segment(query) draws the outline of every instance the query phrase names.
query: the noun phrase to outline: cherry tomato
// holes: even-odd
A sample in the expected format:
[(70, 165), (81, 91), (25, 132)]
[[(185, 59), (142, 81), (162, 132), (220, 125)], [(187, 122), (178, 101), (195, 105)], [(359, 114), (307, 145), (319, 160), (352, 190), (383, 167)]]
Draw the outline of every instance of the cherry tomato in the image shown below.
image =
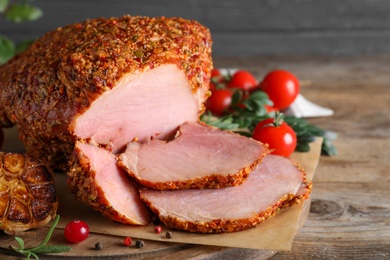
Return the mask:
[(65, 226), (64, 233), (65, 237), (69, 242), (74, 243), (78, 243), (83, 241), (88, 237), (89, 233), (89, 226), (84, 222), (80, 220), (75, 220), (71, 222), (70, 222)]
[(224, 111), (231, 105), (233, 92), (227, 89), (218, 89), (211, 93), (212, 94), (208, 100), (206, 106), (208, 110), (214, 114), (219, 116), (223, 115)]
[(276, 149), (271, 153), (278, 155), (288, 157), (293, 153), (296, 147), (297, 143), (296, 133), (294, 131), (288, 124), (284, 122), (280, 123), (275, 123), (275, 118), (270, 118), (262, 121), (257, 124), (253, 132), (253, 139), (257, 140), (263, 143), (267, 143), (270, 149)]
[(211, 72), (211, 78), (214, 78), (222, 76), (221, 72), (219, 72), (221, 71), (217, 69), (213, 69)]
[(255, 77), (249, 72), (244, 70), (238, 70), (238, 71), (234, 73), (230, 81), (228, 82), (227, 87), (230, 88), (240, 88), (244, 90), (248, 90), (252, 89), (257, 86), (257, 81)]
[(270, 100), (274, 103), (273, 107), (280, 110), (284, 109), (291, 105), (299, 93), (300, 92), (300, 88), (298, 79), (291, 73), (287, 71), (283, 70), (275, 70), (268, 73), (260, 84), (259, 86), (261, 90), (268, 94)]
[(2, 128), (0, 128), (0, 150), (2, 146), (4, 141), (4, 133)]

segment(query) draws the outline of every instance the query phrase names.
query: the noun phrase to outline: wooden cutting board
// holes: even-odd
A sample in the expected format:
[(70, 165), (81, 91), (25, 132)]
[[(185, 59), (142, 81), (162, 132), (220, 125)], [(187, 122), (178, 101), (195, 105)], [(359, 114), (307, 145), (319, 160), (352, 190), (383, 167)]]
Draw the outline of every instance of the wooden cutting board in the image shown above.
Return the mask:
[[(169, 230), (165, 226), (160, 234), (155, 234), (153, 230), (154, 226), (150, 225), (142, 227), (132, 226), (115, 223), (107, 219), (75, 199), (73, 195), (67, 189), (64, 174), (56, 174), (56, 181), (57, 191), (60, 199), (59, 214), (61, 219), (49, 243), (51, 245), (69, 245), (63, 235), (63, 227), (70, 221), (74, 219), (81, 219), (89, 224), (91, 233), (87, 240), (77, 244), (71, 244), (72, 250), (69, 252), (52, 255), (53, 259), (57, 256), (67, 259), (76, 259), (87, 256), (96, 257), (102, 257), (114, 259), (119, 258), (156, 259), (211, 258), (235, 259), (239, 256), (243, 258), (247, 254), (258, 259), (267, 259), (280, 250), (290, 250), (294, 238), (300, 227), (304, 224), (310, 209), (310, 199), (303, 203), (280, 211), (276, 216), (269, 219), (256, 228), (239, 232), (224, 234), (196, 234), (171, 230), (174, 236), (169, 239), (165, 237), (165, 232)], [(312, 180), (316, 168), (319, 161), (322, 139), (311, 144), (311, 151), (307, 153), (294, 153), (292, 159), (300, 164), (306, 170), (308, 179)], [(26, 232), (23, 236), (27, 247), (36, 246), (46, 235), (48, 227)], [(7, 248), (11, 245), (17, 245), (13, 237), (0, 232), (0, 255), (1, 259), (12, 258), (13, 252)], [(123, 239), (127, 236), (133, 237), (133, 244), (130, 248), (123, 245)], [(141, 239), (145, 241), (145, 246), (139, 249), (134, 246), (136, 239)], [(95, 250), (95, 245), (98, 241), (103, 244), (103, 250)], [(6, 131), (6, 137), (9, 141), (7, 135), (14, 135)], [(14, 145), (12, 151), (19, 150)], [(6, 146), (3, 150), (8, 151)]]

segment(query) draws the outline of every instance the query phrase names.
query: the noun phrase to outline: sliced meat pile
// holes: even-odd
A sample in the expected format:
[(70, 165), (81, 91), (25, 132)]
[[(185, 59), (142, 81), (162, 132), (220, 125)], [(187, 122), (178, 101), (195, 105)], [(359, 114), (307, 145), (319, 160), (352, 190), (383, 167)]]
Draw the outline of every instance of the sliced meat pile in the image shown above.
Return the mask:
[(208, 126), (204, 124), (187, 122), (180, 126), (176, 138), (171, 141), (158, 140), (154, 139), (149, 142), (142, 144), (138, 142), (133, 142), (128, 144), (126, 151), (119, 156), (119, 165), (123, 167), (129, 174), (145, 187), (162, 190), (167, 189), (212, 188), (221, 188), (231, 186), (236, 186), (245, 181), (248, 175), (264, 157), (267, 154), (268, 150), (264, 145), (254, 140), (232, 133)]
[(185, 190), (163, 191), (148, 189), (141, 189), (141, 197), (168, 227), (194, 232), (211, 233), (231, 232), (243, 230), (254, 227), (268, 218), (272, 216), (281, 208), (297, 203), (308, 197), (311, 190), (311, 183), (306, 181), (305, 173), (291, 161), (284, 157), (270, 154), (265, 157), (244, 183), (236, 187), (230, 187), (222, 189), (197, 189)]

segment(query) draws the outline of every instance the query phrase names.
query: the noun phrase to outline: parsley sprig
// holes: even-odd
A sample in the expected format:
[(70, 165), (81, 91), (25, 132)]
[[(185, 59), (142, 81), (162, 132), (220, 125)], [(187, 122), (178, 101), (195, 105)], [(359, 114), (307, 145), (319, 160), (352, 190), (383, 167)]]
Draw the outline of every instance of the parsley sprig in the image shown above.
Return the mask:
[[(0, 15), (4, 16), (5, 20), (15, 23), (18, 23), (32, 21), (39, 19), (43, 14), (41, 9), (29, 3), (33, 0), (14, 1), (10, 2), (9, 0), (0, 0)], [(26, 49), (32, 42), (32, 40), (26, 40), (16, 45), (12, 40), (5, 36), (0, 34), (0, 65), (6, 62), (10, 59), (15, 55)]]
[[(275, 118), (275, 112), (267, 112), (266, 106), (272, 106), (272, 101), (270, 101), (267, 94), (261, 90), (257, 90), (251, 93), (247, 93), (239, 89), (234, 92), (232, 99), (232, 104), (224, 115), (220, 117), (216, 117), (209, 112), (207, 112), (201, 116), (201, 121), (218, 128), (235, 132), (245, 136), (251, 137), (254, 129), (258, 122), (268, 118)], [(295, 150), (299, 152), (306, 152), (310, 151), (310, 143), (314, 141), (316, 137), (320, 137), (324, 138), (322, 146), (322, 155), (336, 155), (337, 151), (332, 142), (336, 137), (335, 133), (322, 129), (314, 125), (310, 124), (307, 120), (290, 115), (284, 117), (284, 121), (291, 126), (297, 135), (297, 146)]]
[(11, 246), (11, 250), (12, 249), (17, 252), (24, 255), (27, 259), (31, 259), (29, 258), (33, 257), (38, 260), (39, 259), (38, 254), (59, 253), (63, 252), (67, 252), (71, 250), (71, 247), (67, 246), (57, 246), (59, 245), (52, 246), (48, 246), (46, 245), (49, 241), (52, 235), (54, 230), (58, 223), (60, 219), (60, 215), (57, 215), (45, 238), (38, 246), (30, 248), (25, 248), (25, 244), (23, 238), (19, 237), (15, 237), (15, 239), (20, 247), (17, 247)]

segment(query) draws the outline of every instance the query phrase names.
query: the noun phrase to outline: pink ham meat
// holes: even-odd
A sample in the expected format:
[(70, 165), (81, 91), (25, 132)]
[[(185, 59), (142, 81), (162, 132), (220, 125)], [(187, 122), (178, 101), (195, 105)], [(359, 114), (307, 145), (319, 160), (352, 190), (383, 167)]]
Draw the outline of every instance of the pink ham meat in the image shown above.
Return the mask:
[(151, 212), (141, 200), (139, 196), (138, 188), (133, 180), (129, 179), (126, 173), (116, 165), (116, 160), (114, 155), (106, 150), (87, 143), (76, 142), (74, 153), (74, 164), (68, 174), (68, 183), (70, 188), (78, 198), (87, 203), (94, 209), (99, 211), (105, 216), (118, 222), (137, 225), (144, 225), (150, 223)]
[(121, 79), (115, 88), (104, 94), (92, 103), (88, 110), (74, 119), (70, 128), (73, 128), (74, 133), (78, 138), (91, 141), (96, 144), (102, 145), (116, 153), (122, 149), (131, 141), (135, 138), (141, 142), (144, 142), (152, 136), (159, 139), (164, 139), (168, 138), (170, 134), (174, 133), (178, 126), (188, 120), (193, 121), (197, 121), (201, 107), (202, 99), (205, 89), (193, 92), (185, 75), (176, 65), (170, 64), (166, 64), (143, 73), (137, 72), (128, 75)]
[(125, 152), (119, 156), (119, 165), (122, 167), (143, 186), (161, 190), (168, 189), (211, 188), (219, 188), (238, 185), (245, 181), (248, 175), (264, 157), (268, 151), (267, 147), (261, 143), (251, 139), (226, 131), (211, 127), (201, 123), (187, 122), (180, 126), (175, 139), (169, 141), (165, 141), (153, 139), (147, 143), (142, 144), (138, 142), (129, 143)]
[(295, 204), (308, 197), (311, 190), (311, 183), (307, 181), (305, 172), (287, 158), (274, 155), (267, 155), (242, 185), (220, 189), (158, 191), (144, 188), (140, 191), (141, 197), (168, 227), (192, 232), (211, 233), (234, 232), (254, 227), (273, 215), (281, 208)]

